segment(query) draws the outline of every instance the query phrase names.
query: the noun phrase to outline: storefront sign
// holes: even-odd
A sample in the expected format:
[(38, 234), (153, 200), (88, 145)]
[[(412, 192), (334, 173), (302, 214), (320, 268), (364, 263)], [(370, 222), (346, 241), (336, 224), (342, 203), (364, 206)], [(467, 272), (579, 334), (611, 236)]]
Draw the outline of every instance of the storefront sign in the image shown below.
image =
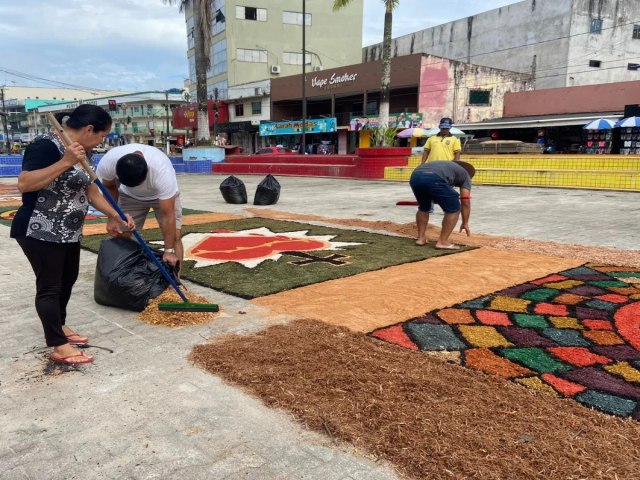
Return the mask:
[[(393, 114), (389, 115), (388, 127), (393, 128), (408, 128), (423, 127), (423, 115), (420, 113), (402, 113), (400, 114)], [(352, 117), (348, 129), (351, 131), (365, 130), (369, 128), (378, 128), (380, 121), (378, 115), (369, 115), (365, 116)]]
[[(282, 135), (295, 134), (301, 134), (303, 123), (301, 119), (296, 121), (280, 122), (274, 122), (264, 123), (259, 125), (259, 132), (260, 136)], [(335, 132), (337, 129), (337, 123), (336, 118), (323, 118), (321, 119), (311, 119), (306, 121), (306, 133), (316, 133)]]
[(325, 76), (325, 77), (316, 76), (312, 78), (311, 83), (311, 88), (317, 88), (325, 90), (331, 89), (335, 89), (343, 87), (355, 83), (358, 75), (357, 73), (352, 74), (346, 73), (342, 74), (334, 73), (329, 77)]

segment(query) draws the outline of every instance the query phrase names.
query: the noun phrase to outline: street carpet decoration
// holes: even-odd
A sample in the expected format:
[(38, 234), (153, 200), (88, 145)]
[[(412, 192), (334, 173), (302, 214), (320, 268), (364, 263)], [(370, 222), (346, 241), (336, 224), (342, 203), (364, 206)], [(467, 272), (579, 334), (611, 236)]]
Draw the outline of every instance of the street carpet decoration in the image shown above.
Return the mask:
[[(106, 223), (108, 219), (103, 213), (90, 206), (85, 217), (85, 229), (83, 229), (83, 234), (87, 235), (88, 234), (104, 233), (104, 228), (93, 229), (86, 229), (87, 226)], [(9, 226), (11, 223), (17, 211), (17, 207), (22, 203), (20, 201), (18, 205), (8, 206), (0, 205), (0, 224)], [(210, 213), (203, 210), (183, 209), (183, 216)], [(155, 216), (152, 211), (151, 211), (147, 217), (147, 223), (149, 219), (155, 220)], [(145, 223), (145, 227), (147, 227), (146, 222)]]
[[(181, 272), (181, 278), (233, 295), (249, 299), (272, 294), (306, 285), (350, 276), (395, 265), (423, 260), (431, 257), (460, 252), (449, 250), (439, 250), (431, 246), (417, 247), (410, 238), (285, 221), (257, 218), (244, 219), (183, 226), (182, 233), (185, 252), (185, 260)], [(105, 236), (84, 237), (82, 246), (97, 252), (100, 242)], [(158, 229), (144, 230), (144, 239), (152, 244), (161, 242), (162, 236)]]
[(447, 359), (459, 361), (462, 365), (506, 378), (534, 389), (573, 399), (582, 404), (609, 414), (640, 420), (640, 269), (599, 264), (586, 264), (446, 308), (430, 312), (423, 316), (370, 332), (371, 336), (412, 350), (441, 351)]
[(0, 184), (0, 207), (13, 206), (17, 206), (21, 205), (22, 201), (22, 194), (18, 189), (16, 185), (8, 185)]

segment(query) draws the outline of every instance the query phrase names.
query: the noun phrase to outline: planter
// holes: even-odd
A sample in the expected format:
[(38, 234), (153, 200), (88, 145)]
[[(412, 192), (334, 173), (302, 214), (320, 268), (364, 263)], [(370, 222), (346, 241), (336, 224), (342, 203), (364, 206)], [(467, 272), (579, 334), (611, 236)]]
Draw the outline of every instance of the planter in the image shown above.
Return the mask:
[(407, 166), (408, 158), (411, 154), (411, 147), (373, 147), (371, 148), (360, 148), (356, 149), (356, 159), (355, 178), (384, 179), (384, 168), (388, 166)]

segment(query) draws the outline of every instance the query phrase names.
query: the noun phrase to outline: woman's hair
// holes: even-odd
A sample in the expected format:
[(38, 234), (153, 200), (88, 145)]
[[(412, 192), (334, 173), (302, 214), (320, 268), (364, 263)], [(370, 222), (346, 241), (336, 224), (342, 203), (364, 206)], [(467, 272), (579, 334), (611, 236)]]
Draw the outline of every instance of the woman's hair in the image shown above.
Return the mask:
[(465, 169), (471, 178), (473, 178), (476, 172), (475, 167), (469, 163), (464, 161), (458, 160), (454, 160), (453, 162), (459, 165)]
[(70, 112), (65, 111), (56, 113), (55, 118), (61, 123), (74, 130), (79, 130), (89, 125), (93, 125), (95, 132), (101, 132), (109, 130), (112, 124), (112, 120), (108, 112), (99, 106), (88, 104), (83, 104)]
[(116, 174), (120, 182), (121, 183), (128, 187), (135, 187), (141, 184), (146, 178), (148, 171), (148, 167), (144, 157), (136, 153), (131, 153), (123, 156), (116, 162)]

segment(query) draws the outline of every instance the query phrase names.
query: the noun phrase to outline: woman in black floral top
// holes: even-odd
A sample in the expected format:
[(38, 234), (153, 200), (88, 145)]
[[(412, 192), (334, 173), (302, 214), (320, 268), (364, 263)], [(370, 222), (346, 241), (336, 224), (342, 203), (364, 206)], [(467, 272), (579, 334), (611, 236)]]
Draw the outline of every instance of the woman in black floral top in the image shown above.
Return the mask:
[(43, 326), (47, 345), (55, 348), (50, 358), (53, 362), (75, 365), (93, 362), (93, 357), (72, 346), (87, 344), (88, 340), (65, 325), (67, 304), (79, 272), (80, 244), (84, 219), (89, 203), (108, 216), (107, 231), (112, 235), (122, 234), (121, 225), (133, 227), (133, 222), (128, 216), (128, 222), (122, 222), (118, 215), (78, 163), (86, 156), (86, 152), (101, 143), (111, 129), (112, 119), (102, 107), (83, 104), (69, 114), (57, 114), (57, 120), (65, 124), (65, 130), (72, 142), (67, 148), (57, 133), (51, 132), (37, 138), (27, 147), (23, 158), (22, 171), (18, 179), (18, 187), (22, 194), (22, 205), (17, 212), (11, 225), (11, 237), (16, 239), (29, 261), (36, 276), (36, 291), (35, 306)]

